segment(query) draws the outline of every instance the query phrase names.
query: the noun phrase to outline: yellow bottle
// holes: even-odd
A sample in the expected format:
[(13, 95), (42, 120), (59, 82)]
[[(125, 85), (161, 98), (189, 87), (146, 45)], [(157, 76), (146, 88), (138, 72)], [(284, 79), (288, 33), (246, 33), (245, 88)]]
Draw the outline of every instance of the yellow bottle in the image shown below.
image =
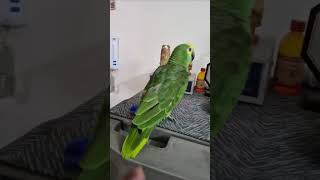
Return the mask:
[(201, 68), (201, 70), (198, 74), (197, 76), (196, 87), (196, 92), (201, 93), (203, 93), (205, 90), (205, 73), (206, 69), (205, 68)]
[(290, 32), (284, 36), (280, 43), (279, 51), (278, 56), (275, 73), (273, 89), (277, 92), (284, 95), (297, 95), (300, 93), (303, 79), (304, 77), (304, 62), (301, 56), (302, 47), (303, 47), (304, 36), (305, 22), (301, 21), (293, 20), (291, 23), (291, 32)]

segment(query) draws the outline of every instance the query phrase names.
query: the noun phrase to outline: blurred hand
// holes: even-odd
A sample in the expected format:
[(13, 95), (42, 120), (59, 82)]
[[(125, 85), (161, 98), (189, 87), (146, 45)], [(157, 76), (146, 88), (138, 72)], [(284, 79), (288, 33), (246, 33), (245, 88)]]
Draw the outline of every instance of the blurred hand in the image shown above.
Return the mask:
[(142, 167), (137, 167), (133, 169), (123, 178), (120, 180), (145, 180), (145, 177), (144, 172)]

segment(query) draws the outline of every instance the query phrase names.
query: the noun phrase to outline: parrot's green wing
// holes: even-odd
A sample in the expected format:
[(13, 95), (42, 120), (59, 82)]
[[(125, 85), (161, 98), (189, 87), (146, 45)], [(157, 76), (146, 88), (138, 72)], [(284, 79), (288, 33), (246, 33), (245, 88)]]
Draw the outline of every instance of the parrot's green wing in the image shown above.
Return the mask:
[(169, 116), (172, 111), (179, 102), (183, 96), (186, 89), (187, 84), (188, 80), (188, 73), (185, 68), (179, 65), (167, 64), (159, 67), (152, 76), (145, 89), (142, 97), (137, 111), (128, 135), (125, 140), (123, 144), (121, 153), (124, 159), (133, 158), (136, 156), (147, 142), (151, 133), (157, 124)]
[(188, 77), (188, 73), (180, 66), (176, 66), (166, 65), (164, 66), (160, 66), (154, 74), (152, 78), (145, 88), (145, 93), (141, 101), (135, 117), (132, 123), (140, 129), (148, 128), (156, 126), (160, 121), (169, 116), (172, 111), (184, 94), (186, 88)]
[(251, 50), (250, 16), (254, 1), (255, 0), (213, 0), (211, 3), (211, 10), (212, 14), (211, 21), (211, 36), (212, 40), (211, 48), (213, 55), (213, 64), (212, 71), (213, 86), (211, 94), (213, 94), (212, 101), (212, 106), (213, 108), (211, 125), (212, 131), (212, 135), (215, 136), (223, 126), (226, 120), (232, 111), (233, 108), (236, 104), (245, 84), (248, 72), (250, 66)]
[[(81, 161), (80, 163), (80, 167), (81, 167), (83, 171), (79, 178), (79, 180), (83, 180), (87, 178), (91, 179), (95, 179), (93, 178), (88, 178), (91, 177), (99, 176), (101, 177), (105, 177), (105, 174), (110, 170), (106, 169), (106, 167), (109, 163), (108, 162), (110, 158), (109, 155), (108, 150), (109, 146), (109, 123), (107, 120), (108, 102), (107, 98), (105, 98), (102, 107), (99, 117), (95, 132), (96, 132), (94, 140), (88, 147), (88, 149)], [(104, 179), (106, 178), (101, 178)]]

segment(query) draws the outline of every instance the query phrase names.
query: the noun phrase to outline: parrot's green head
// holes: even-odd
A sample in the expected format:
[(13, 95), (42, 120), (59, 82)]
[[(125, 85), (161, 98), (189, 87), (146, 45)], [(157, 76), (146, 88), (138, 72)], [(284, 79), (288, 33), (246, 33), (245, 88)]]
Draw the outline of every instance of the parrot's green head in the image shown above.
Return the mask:
[(174, 49), (170, 57), (169, 62), (172, 63), (184, 66), (187, 70), (188, 69), (190, 64), (191, 64), (195, 57), (195, 53), (193, 45), (189, 44), (180, 44)]

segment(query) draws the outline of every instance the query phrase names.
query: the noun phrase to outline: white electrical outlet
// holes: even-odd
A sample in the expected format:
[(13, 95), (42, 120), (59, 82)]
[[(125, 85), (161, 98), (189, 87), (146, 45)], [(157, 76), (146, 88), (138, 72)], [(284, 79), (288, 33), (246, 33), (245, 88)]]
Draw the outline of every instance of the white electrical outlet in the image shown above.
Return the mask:
[(0, 3), (0, 24), (4, 25), (8, 25), (15, 26), (24, 25), (25, 23), (24, 3), (25, 0), (1, 0)]
[(118, 70), (119, 68), (119, 38), (117, 38), (113, 37), (112, 39), (111, 37), (110, 46), (110, 68), (113, 70)]

